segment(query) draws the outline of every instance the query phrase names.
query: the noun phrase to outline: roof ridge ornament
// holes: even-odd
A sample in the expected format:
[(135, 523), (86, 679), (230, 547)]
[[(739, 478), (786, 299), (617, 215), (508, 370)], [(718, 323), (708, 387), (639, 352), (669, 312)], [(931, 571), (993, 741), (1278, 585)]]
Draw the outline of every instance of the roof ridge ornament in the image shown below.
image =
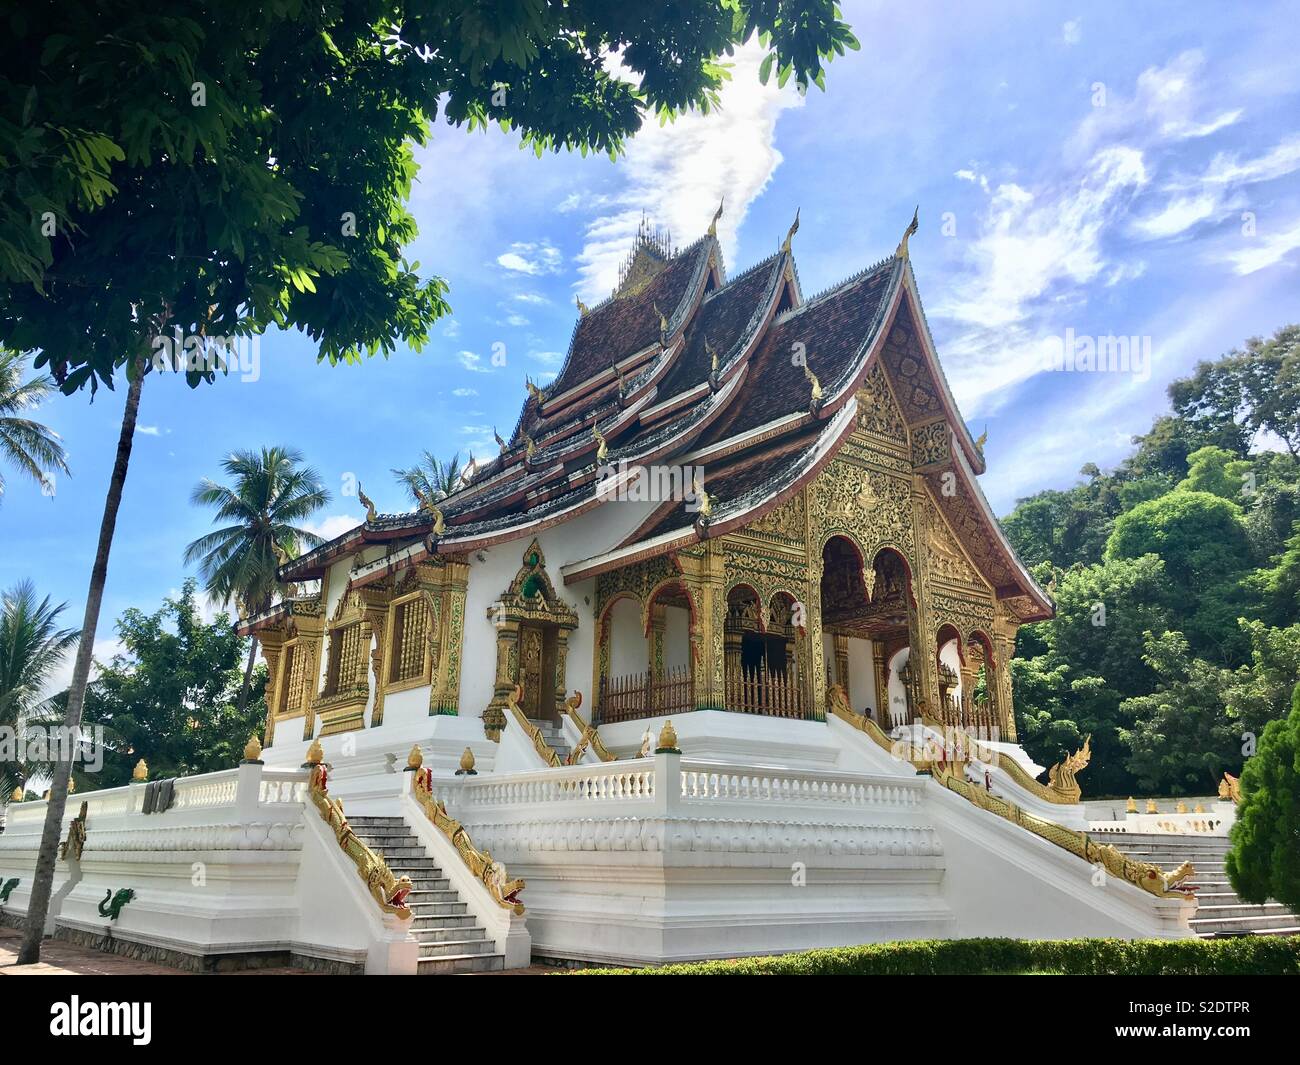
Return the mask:
[(376, 520), (377, 514), (375, 506), (371, 499), (365, 494), (362, 487), (362, 483), (358, 479), (357, 486), (358, 501), (367, 509), (367, 522), (372, 522)]
[(693, 478), (693, 492), (699, 502), (698, 510), (699, 520), (706, 524), (711, 519), (713, 510), (713, 499), (706, 491), (697, 471)]
[(653, 305), (654, 310), (659, 319), (660, 337), (661, 344), (666, 343), (668, 332), (668, 321), (660, 309), (656, 301)]
[(493, 426), (493, 434), (495, 441), (499, 447), (500, 453), (505, 454), (508, 449), (508, 446), (506, 442), (499, 434), (495, 426)]
[(526, 447), (525, 460), (531, 460), (534, 456), (537, 449), (535, 441), (525, 432), (524, 437)]
[(789, 254), (791, 251), (791, 243), (794, 236), (797, 232), (799, 228), (800, 209), (797, 207), (795, 217), (783, 241), (780, 251), (784, 254)]
[(895, 253), (895, 257), (905, 262), (909, 260), (909, 251), (908, 244), (910, 236), (915, 234), (919, 228), (919, 205), (917, 205), (912, 219), (905, 231), (900, 241)]
[(974, 442), (975, 448), (983, 458), (984, 447), (987, 442), (988, 436), (987, 424), (986, 423), (984, 430), (978, 438)]
[(811, 385), (811, 403), (814, 411), (823, 399), (823, 390), (818, 378), (810, 369), (805, 358), (803, 365), (804, 375)]
[(581, 318), (585, 318), (590, 313), (590, 309), (579, 297), (575, 295), (575, 302)]
[(593, 438), (597, 441), (598, 445), (596, 456), (598, 462), (604, 463), (608, 456), (608, 447), (606, 439), (600, 431), (597, 423), (593, 422), (592, 428)]
[(617, 381), (617, 389), (620, 400), (624, 397), (626, 389), (626, 381), (624, 372), (616, 360), (610, 364)]
[(713, 216), (707, 231), (707, 236), (717, 238), (717, 224), (723, 213), (725, 198), (721, 200), (717, 209)]
[(542, 401), (542, 393), (540, 389), (532, 380), (530, 376), (526, 376), (526, 387), (531, 397), (537, 400), (539, 407)]
[(420, 505), (420, 509), (424, 511), (433, 518), (434, 523), (432, 531), (434, 535), (441, 536), (445, 533), (445, 520), (442, 512), (430, 497), (425, 495), (417, 486), (414, 490)]

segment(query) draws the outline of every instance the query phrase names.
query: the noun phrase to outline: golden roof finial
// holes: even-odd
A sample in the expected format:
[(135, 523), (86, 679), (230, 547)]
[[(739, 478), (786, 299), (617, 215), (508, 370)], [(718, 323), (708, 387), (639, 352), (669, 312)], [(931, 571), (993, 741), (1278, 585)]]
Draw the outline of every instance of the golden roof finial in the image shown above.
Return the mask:
[(653, 305), (655, 312), (659, 319), (660, 336), (661, 342), (666, 340), (668, 333), (668, 321), (658, 306), (657, 301)]
[(1138, 805), (1136, 799), (1130, 796), (1127, 801), (1126, 812), (1135, 814), (1138, 813)]
[(583, 302), (580, 298), (575, 295), (575, 300), (577, 308), (581, 317), (585, 317), (590, 313), (590, 309)]
[(706, 491), (697, 473), (694, 477), (693, 484), (693, 490), (698, 502), (698, 512), (703, 518), (707, 519), (711, 517), (713, 508), (713, 500)]
[(148, 767), (145, 759), (141, 758), (134, 767), (131, 778), (135, 781), (146, 781), (148, 777)]
[(797, 208), (795, 217), (787, 233), (781, 246), (781, 252), (786, 254), (790, 253), (792, 240), (799, 228), (799, 209)]
[(313, 740), (306, 754), (306, 763), (310, 765), (318, 765), (323, 762), (324, 758), (323, 748), (318, 738)]
[(526, 459), (532, 459), (537, 449), (534, 440), (528, 435), (524, 433), (524, 438), (526, 446)]
[(974, 442), (977, 451), (982, 455), (988, 438), (987, 425), (984, 430), (978, 438)]
[(667, 719), (662, 727), (658, 737), (658, 745), (655, 753), (682, 753), (678, 747), (678, 737), (670, 719)]
[(1156, 814), (1159, 812), (1156, 800), (1152, 799), (1148, 799), (1146, 805), (1146, 814)]
[(495, 441), (499, 447), (500, 453), (504, 454), (508, 448), (506, 441), (501, 437), (494, 426), (493, 429), (493, 435)]
[(720, 200), (718, 207), (713, 216), (707, 231), (708, 236), (713, 237), (717, 237), (717, 225), (723, 213), (723, 209), (725, 200)]
[(438, 507), (430, 502), (428, 506), (428, 511), (433, 519), (433, 524), (432, 531), (435, 536), (443, 536), (446, 530), (444, 514)]
[(908, 243), (910, 236), (915, 234), (919, 228), (919, 204), (914, 211), (913, 218), (906, 229), (900, 242), (895, 252), (895, 256), (903, 261), (907, 261), (909, 257)]
[(376, 520), (377, 515), (375, 506), (370, 498), (364, 493), (361, 482), (358, 479), (357, 488), (359, 502), (366, 507), (367, 513), (367, 521), (372, 521)]
[(811, 401), (816, 402), (822, 401), (823, 396), (823, 390), (816, 375), (810, 369), (805, 360), (803, 367), (805, 377), (811, 383)]
[(526, 375), (526, 387), (530, 395), (540, 404), (542, 397), (541, 391), (535, 383), (530, 379), (532, 378)]
[(407, 767), (413, 770), (417, 770), (421, 768), (423, 764), (423, 754), (418, 743), (414, 743), (408, 755), (407, 762)]
[(259, 762), (262, 751), (262, 745), (255, 733), (249, 739), (244, 748), (244, 762)]
[(596, 454), (596, 458), (598, 462), (605, 462), (608, 456), (608, 447), (606, 439), (600, 431), (597, 424), (593, 422), (592, 430), (594, 439), (598, 442), (598, 446)]
[(462, 485), (468, 485), (472, 482), (477, 472), (477, 458), (471, 453), (470, 460), (462, 473), (460, 480)]

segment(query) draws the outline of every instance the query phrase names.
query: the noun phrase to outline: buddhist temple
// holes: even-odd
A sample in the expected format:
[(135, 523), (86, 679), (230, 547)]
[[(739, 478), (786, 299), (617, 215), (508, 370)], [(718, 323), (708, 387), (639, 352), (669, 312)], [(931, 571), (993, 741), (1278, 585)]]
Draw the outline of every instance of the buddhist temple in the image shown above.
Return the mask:
[[(1090, 838), (1076, 778), (1088, 766), (1088, 746), (1047, 770), (1016, 744), (1010, 669), (1018, 626), (1051, 617), (1054, 605), (1010, 548), (979, 487), (986, 460), (953, 401), (923, 310), (904, 226), (895, 252), (818, 294), (804, 294), (795, 257), (797, 217), (769, 257), (729, 275), (714, 228), (684, 248), (644, 225), (608, 299), (579, 308), (564, 363), (552, 383), (520, 382), (521, 414), (491, 462), (473, 464), (456, 491), (407, 513), (381, 514), (366, 497), (355, 528), (282, 565), (283, 600), (238, 628), (256, 637), (268, 669), (265, 731), (227, 782), (176, 781), (183, 835), (219, 818), (233, 848), (209, 898), (151, 903), (144, 887), (122, 912), (112, 934), (206, 957), (289, 943), (297, 963), (368, 972), (462, 972), (546, 961), (643, 964), (908, 938), (967, 936), (1187, 936), (1195, 902), (1177, 888), (1189, 870), (1164, 871)], [(82, 805), (85, 851), (58, 920), (81, 935), (99, 934), (92, 902), (123, 878), (120, 863), (94, 874), (95, 827), (143, 823), (144, 780), (111, 806)], [(0, 847), (0, 872), (20, 868), (26, 817), (21, 806)], [(142, 859), (141, 883), (167, 883), (166, 862)], [(258, 855), (259, 896), (246, 892), (249, 848)]]

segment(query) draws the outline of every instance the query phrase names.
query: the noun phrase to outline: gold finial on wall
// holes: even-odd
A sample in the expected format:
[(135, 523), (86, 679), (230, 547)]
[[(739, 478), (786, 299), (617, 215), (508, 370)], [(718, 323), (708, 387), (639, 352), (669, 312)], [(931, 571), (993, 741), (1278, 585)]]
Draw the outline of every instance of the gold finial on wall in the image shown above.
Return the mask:
[(148, 777), (148, 767), (145, 759), (141, 758), (136, 764), (131, 775), (133, 780), (139, 782), (147, 781)]
[(357, 485), (358, 499), (366, 509), (367, 513), (367, 521), (374, 521), (377, 516), (376, 508), (371, 499), (364, 493), (361, 482), (358, 480)]
[(476, 760), (472, 749), (467, 745), (460, 758), (459, 764), (460, 768), (458, 775), (476, 775)]
[(915, 234), (919, 228), (919, 204), (914, 212), (914, 216), (904, 233), (902, 238), (895, 252), (895, 256), (903, 261), (907, 261), (909, 257), (909, 251), (908, 244), (910, 236)]
[(678, 744), (678, 737), (670, 719), (667, 719), (661, 729), (658, 738), (658, 743), (655, 753), (681, 753)]
[(792, 239), (798, 231), (800, 222), (799, 217), (800, 213), (798, 208), (797, 208), (795, 217), (784, 239), (780, 249), (783, 254), (787, 254), (791, 252)]
[(596, 454), (596, 458), (598, 462), (605, 462), (608, 456), (608, 447), (606, 439), (600, 431), (597, 424), (593, 423), (592, 430), (594, 439), (598, 442), (598, 446)]
[(258, 762), (262, 753), (262, 744), (256, 735), (252, 735), (246, 744), (243, 753), (245, 762), (252, 763)]
[(707, 519), (711, 517), (713, 509), (713, 499), (706, 491), (697, 473), (693, 482), (693, 490), (698, 502), (698, 514)]
[(423, 764), (423, 754), (418, 743), (414, 743), (408, 755), (407, 762), (408, 769), (417, 770), (421, 768)]
[(723, 213), (723, 209), (725, 200), (720, 200), (718, 207), (713, 216), (707, 231), (708, 236), (713, 237), (717, 237), (717, 225)]
[(16, 786), (10, 796), (10, 801), (15, 803), (23, 801), (24, 795), (23, 788), (20, 786)]
[(315, 739), (309, 747), (306, 756), (306, 763), (309, 765), (318, 765), (322, 763), (324, 759), (323, 748), (319, 739)]

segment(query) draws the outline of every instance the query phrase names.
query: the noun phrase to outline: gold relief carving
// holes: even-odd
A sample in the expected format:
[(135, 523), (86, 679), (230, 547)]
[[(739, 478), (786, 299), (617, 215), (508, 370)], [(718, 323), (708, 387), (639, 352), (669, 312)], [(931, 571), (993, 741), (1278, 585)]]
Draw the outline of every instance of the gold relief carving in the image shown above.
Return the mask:
[(769, 537), (795, 544), (802, 544), (805, 525), (805, 509), (803, 493), (799, 491), (789, 499), (759, 519), (743, 528), (742, 533), (755, 535), (761, 537)]
[(864, 548), (864, 557), (871, 560), (882, 545), (896, 546), (910, 562), (915, 559), (915, 540), (911, 517), (912, 499), (911, 480), (843, 460), (836, 456), (809, 486), (810, 544), (816, 549), (835, 533), (848, 533)]
[(906, 424), (890, 387), (884, 370), (877, 361), (868, 374), (867, 379), (857, 393), (858, 409), (856, 421), (856, 430), (865, 435), (901, 448), (906, 448), (909, 442)]
[(912, 432), (912, 447), (911, 456), (914, 467), (920, 467), (946, 463), (950, 457), (949, 441), (950, 435), (948, 423), (941, 419), (914, 428)]

